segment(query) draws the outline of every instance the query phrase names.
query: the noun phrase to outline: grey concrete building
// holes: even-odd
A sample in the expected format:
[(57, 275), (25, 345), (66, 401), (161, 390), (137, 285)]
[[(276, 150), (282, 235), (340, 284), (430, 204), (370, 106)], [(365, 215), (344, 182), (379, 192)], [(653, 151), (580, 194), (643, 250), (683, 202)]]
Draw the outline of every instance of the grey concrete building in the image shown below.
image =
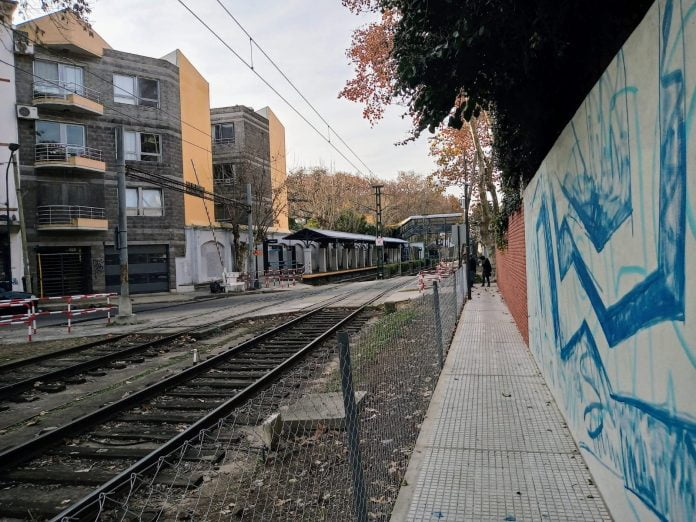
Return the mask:
[[(272, 269), (293, 267), (300, 263), (301, 255), (293, 246), (281, 240), (288, 232), (285, 143), (285, 128), (269, 106), (256, 111), (248, 107), (238, 105), (211, 109), (211, 118), (213, 145), (213, 161), (215, 192), (236, 200), (245, 200), (246, 185), (250, 182), (252, 189), (254, 226), (262, 229), (265, 240), (255, 245), (254, 249), (260, 254), (256, 256), (259, 271)], [(227, 204), (216, 207), (216, 217), (220, 222), (228, 223), (233, 227), (246, 225), (246, 214), (243, 205)]]
[[(244, 199), (246, 183), (251, 183), (254, 198), (271, 198), (271, 165), (269, 131), (269, 120), (247, 106), (238, 105), (211, 109), (211, 132), (213, 140), (213, 164), (215, 189), (216, 193), (237, 199)], [(246, 224), (246, 214), (238, 208), (230, 205), (216, 207), (216, 217), (218, 221), (234, 223)]]
[[(28, 34), (27, 45), (16, 53), (18, 119), (22, 182), (29, 256), (35, 292), (47, 296), (118, 290), (119, 286), (118, 253), (114, 246), (115, 228), (118, 222), (118, 203), (116, 166), (116, 128), (123, 126), (126, 163), (145, 170), (182, 180), (182, 151), (178, 67), (168, 61), (116, 51), (94, 33), (89, 34), (76, 24), (67, 25), (61, 20), (62, 30), (47, 16), (17, 27)], [(175, 258), (184, 255), (184, 197), (181, 193), (127, 179), (128, 233), (131, 292), (167, 291), (176, 288)]]

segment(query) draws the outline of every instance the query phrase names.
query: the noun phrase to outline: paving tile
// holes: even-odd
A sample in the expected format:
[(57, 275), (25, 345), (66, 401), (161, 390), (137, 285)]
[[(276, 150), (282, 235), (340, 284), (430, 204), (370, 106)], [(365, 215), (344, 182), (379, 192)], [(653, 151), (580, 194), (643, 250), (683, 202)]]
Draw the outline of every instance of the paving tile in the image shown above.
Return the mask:
[(431, 405), (423, 429), (429, 434), (419, 449), (423, 453), (406, 516), (407, 521), (455, 520), (460, 521), (563, 521), (612, 520), (562, 417), (532, 357), (496, 289), (474, 292), (474, 299), (466, 305), (438, 385), (440, 401)]

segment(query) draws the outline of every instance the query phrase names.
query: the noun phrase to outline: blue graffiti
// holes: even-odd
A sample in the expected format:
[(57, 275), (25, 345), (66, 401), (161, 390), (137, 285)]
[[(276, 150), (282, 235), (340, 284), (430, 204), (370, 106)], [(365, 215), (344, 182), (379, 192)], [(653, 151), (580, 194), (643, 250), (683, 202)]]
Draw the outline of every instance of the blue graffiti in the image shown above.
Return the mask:
[(575, 143), (570, 155), (569, 168), (564, 177), (561, 189), (577, 213), (597, 251), (601, 251), (612, 235), (632, 213), (631, 196), (631, 173), (629, 115), (629, 103), (632, 108), (637, 106), (637, 89), (626, 85), (626, 73), (623, 52), (619, 51), (615, 64), (615, 74), (604, 74), (596, 87), (588, 96), (585, 122), (589, 141), (587, 150), (583, 153), (583, 145), (577, 134), (575, 123), (571, 122)]
[[(552, 187), (540, 190), (543, 182), (538, 182), (532, 200), (539, 203), (534, 229), (536, 246), (534, 262), (539, 283), (537, 298), (542, 317), (550, 318), (549, 329), (560, 363), (550, 377), (562, 382), (567, 417), (574, 426), (582, 426), (588, 438), (579, 444), (615, 475), (621, 477), (627, 490), (632, 492), (661, 520), (689, 520), (696, 511), (696, 419), (678, 412), (671, 380), (669, 399), (663, 404), (653, 404), (635, 396), (616, 392), (607, 373), (593, 331), (585, 319), (569, 338), (564, 334), (559, 303), (559, 285), (572, 270), (590, 305), (609, 347), (614, 348), (641, 330), (666, 321), (685, 321), (685, 249), (687, 225), (687, 129), (691, 108), (687, 108), (684, 77), (685, 61), (684, 50), (674, 40), (683, 37), (685, 19), (678, 0), (660, 0), (660, 21), (658, 130), (659, 140), (659, 175), (657, 233), (657, 267), (650, 274), (635, 265), (618, 273), (644, 277), (612, 305), (607, 304), (573, 236), (570, 220), (579, 220), (596, 251), (600, 252), (625, 220), (633, 214), (630, 185), (631, 167), (629, 132), (629, 115), (638, 113), (627, 106), (637, 103), (637, 89), (627, 86), (623, 53), (619, 53), (615, 63), (588, 98), (586, 122), (588, 144), (583, 144), (574, 125), (569, 126), (574, 140), (560, 188), (575, 215), (565, 214), (559, 224), (556, 200), (550, 195)], [(687, 13), (696, 11), (695, 1)]]
[[(684, 264), (686, 227), (684, 225), (686, 209), (686, 149), (685, 108), (683, 69), (668, 69), (664, 59), (669, 39), (673, 5), (669, 0), (662, 26), (663, 45), (661, 46), (659, 127), (660, 133), (660, 160), (658, 242), (658, 264), (657, 269), (610, 307), (605, 304), (576, 245), (568, 221), (564, 218), (557, 233), (560, 275), (562, 280), (573, 266), (582, 286), (589, 298), (610, 346), (615, 346), (640, 330), (666, 320), (684, 320), (684, 289), (685, 285)], [(623, 162), (615, 162), (621, 172), (625, 169)], [(608, 221), (612, 227), (616, 227), (616, 218)], [(589, 178), (586, 172), (579, 177), (584, 181)], [(601, 231), (607, 231), (608, 227), (597, 227)], [(684, 66), (682, 54), (680, 66)], [(630, 205), (621, 208), (630, 210)], [(609, 156), (614, 155), (610, 148)]]

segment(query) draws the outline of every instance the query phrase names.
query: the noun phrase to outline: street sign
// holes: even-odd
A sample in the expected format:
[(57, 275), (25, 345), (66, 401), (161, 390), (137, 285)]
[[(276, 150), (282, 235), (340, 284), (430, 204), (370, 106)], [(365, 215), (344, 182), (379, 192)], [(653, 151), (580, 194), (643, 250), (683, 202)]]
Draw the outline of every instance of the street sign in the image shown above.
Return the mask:
[(375, 245), (378, 246), (384, 246), (384, 239), (382, 236), (378, 236), (375, 240)]
[(269, 244), (276, 244), (278, 243), (278, 239), (266, 239), (266, 243)]

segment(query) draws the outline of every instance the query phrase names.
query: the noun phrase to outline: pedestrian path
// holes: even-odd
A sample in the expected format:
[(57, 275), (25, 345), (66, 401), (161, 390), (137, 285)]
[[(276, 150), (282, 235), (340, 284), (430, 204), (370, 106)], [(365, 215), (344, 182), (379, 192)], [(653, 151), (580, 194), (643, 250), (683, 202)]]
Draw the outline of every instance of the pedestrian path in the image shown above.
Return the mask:
[(474, 290), (473, 300), (466, 304), (441, 376), (432, 400), (392, 516), (392, 521), (559, 521), (612, 520), (558, 408), (496, 287)]

